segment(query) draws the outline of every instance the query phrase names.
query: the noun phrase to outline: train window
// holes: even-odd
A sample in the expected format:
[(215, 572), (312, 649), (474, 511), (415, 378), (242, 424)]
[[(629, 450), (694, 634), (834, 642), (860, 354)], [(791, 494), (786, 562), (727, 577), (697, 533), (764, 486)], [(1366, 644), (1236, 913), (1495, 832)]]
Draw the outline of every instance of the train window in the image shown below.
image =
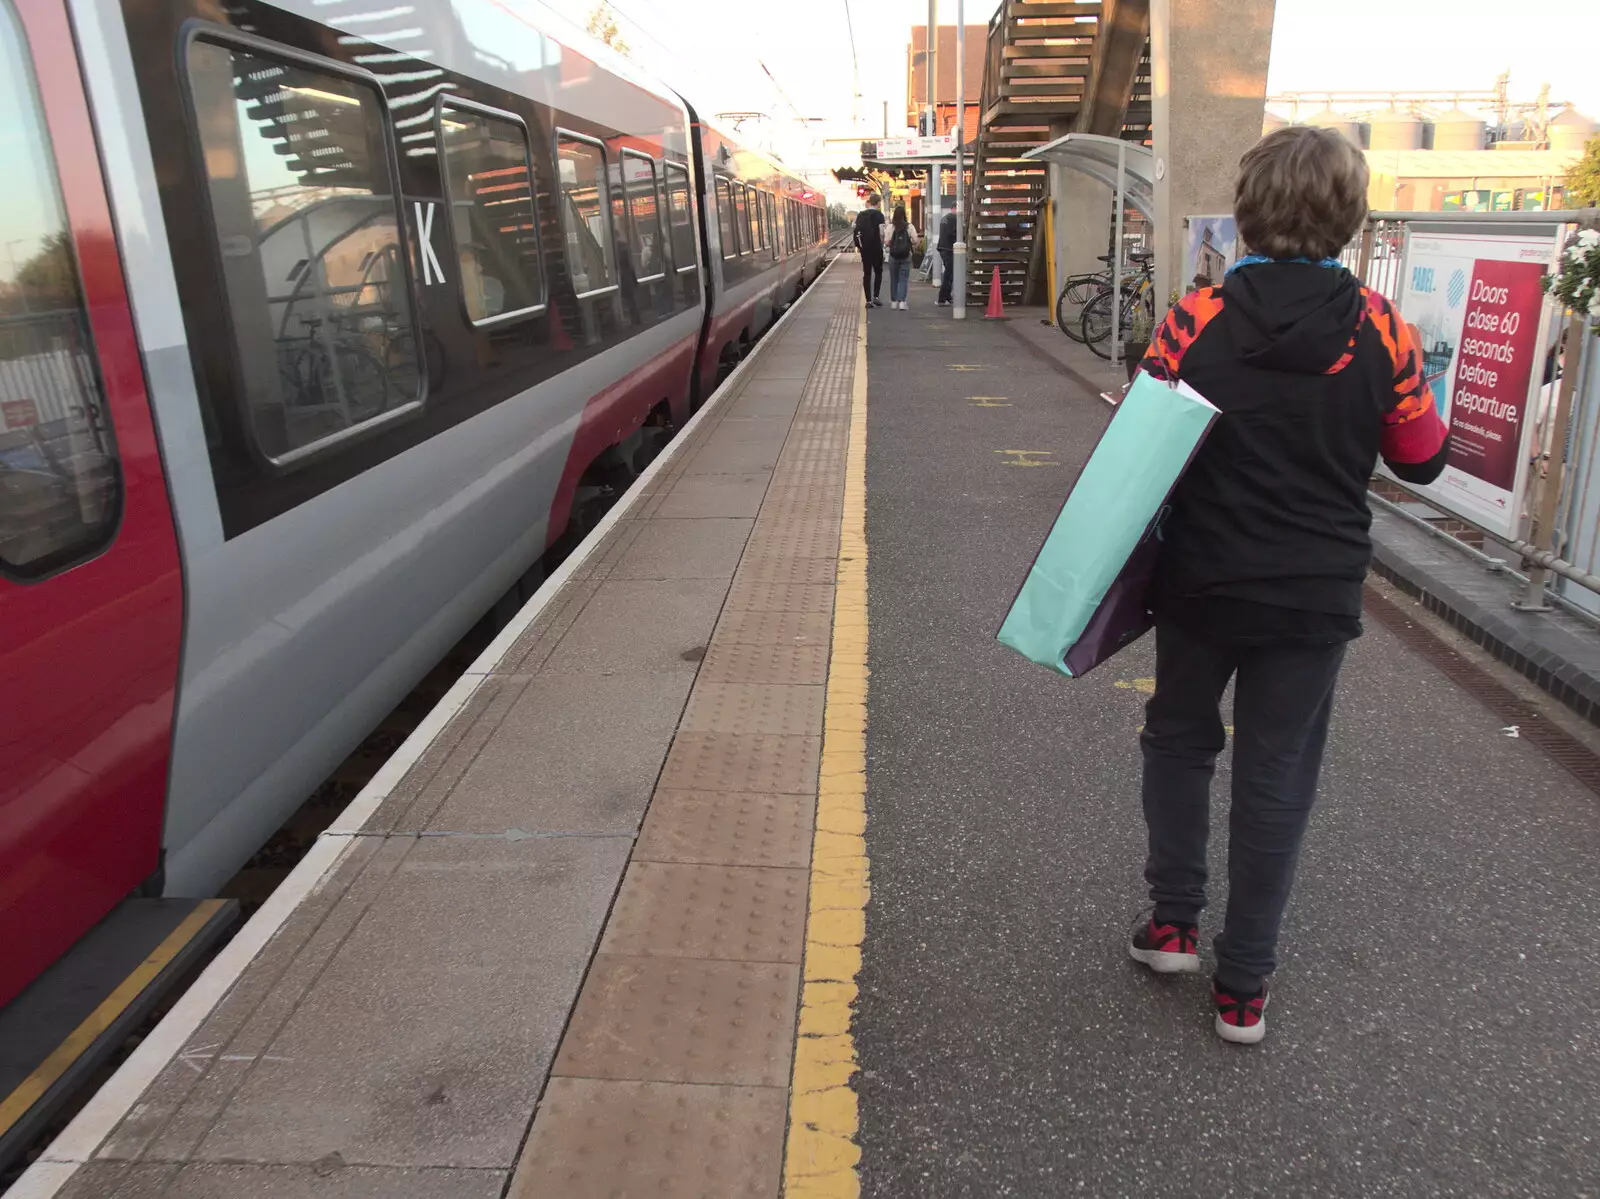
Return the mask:
[(753, 254), (756, 243), (753, 234), (749, 198), (749, 189), (743, 184), (736, 183), (732, 185), (741, 254)]
[(729, 180), (719, 177), (716, 182), (720, 238), (723, 259), (729, 259), (737, 256), (739, 252), (739, 244), (733, 196), (734, 185)]
[(38, 577), (105, 544), (116, 525), (120, 487), (118, 459), (101, 388), (73, 242), (24, 36), (9, 4), (0, 3), (0, 157), (7, 167), (6, 240), (9, 253), (0, 265), (0, 566), (21, 578)]
[(662, 277), (666, 270), (664, 242), (656, 181), (656, 164), (653, 159), (634, 151), (624, 150), (622, 157), (622, 182), (629, 212), (631, 228), (631, 244), (638, 281), (647, 282)]
[(383, 104), (375, 85), (327, 66), (272, 56), (254, 48), (196, 38), (188, 47), (187, 66), (236, 358), (238, 399), (246, 429), (266, 459), (283, 467), (338, 444), (355, 432), (399, 417), (421, 404), (424, 381), (418, 365), (409, 284)]
[(611, 220), (612, 239), (615, 250), (615, 261), (624, 290), (631, 296), (638, 277), (638, 262), (626, 199), (621, 179), (621, 163), (609, 163), (607, 173)]
[(692, 215), (692, 207), (689, 175), (686, 168), (669, 162), (665, 168), (673, 261), (679, 274), (698, 269)]
[(607, 177), (604, 150), (598, 141), (558, 130), (558, 154), (568, 266), (577, 296), (581, 298), (615, 287), (616, 248), (612, 233), (606, 228), (609, 202), (606, 192)]
[(469, 319), (476, 325), (499, 323), (544, 310), (545, 298), (532, 163), (526, 128), (518, 117), (443, 97), (438, 110), (439, 140), (461, 288)]

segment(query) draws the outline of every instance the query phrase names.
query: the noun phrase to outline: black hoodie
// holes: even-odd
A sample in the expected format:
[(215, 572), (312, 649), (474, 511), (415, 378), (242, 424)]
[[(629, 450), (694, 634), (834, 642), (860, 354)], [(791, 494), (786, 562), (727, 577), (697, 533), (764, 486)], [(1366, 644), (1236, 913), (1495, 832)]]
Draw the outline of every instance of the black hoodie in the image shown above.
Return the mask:
[(1236, 269), (1221, 286), (1194, 291), (1173, 308), (1159, 330), (1142, 365), (1158, 378), (1182, 378), (1223, 413), (1174, 492), (1151, 601), (1159, 616), (1222, 640), (1249, 642), (1288, 640), (1337, 641), (1360, 635), (1361, 588), (1371, 556), (1366, 491), (1380, 453), (1395, 472), (1413, 482), (1430, 482), (1443, 470), (1447, 438), (1408, 328), (1384, 297), (1365, 288), (1346, 270), (1307, 263), (1264, 263)]

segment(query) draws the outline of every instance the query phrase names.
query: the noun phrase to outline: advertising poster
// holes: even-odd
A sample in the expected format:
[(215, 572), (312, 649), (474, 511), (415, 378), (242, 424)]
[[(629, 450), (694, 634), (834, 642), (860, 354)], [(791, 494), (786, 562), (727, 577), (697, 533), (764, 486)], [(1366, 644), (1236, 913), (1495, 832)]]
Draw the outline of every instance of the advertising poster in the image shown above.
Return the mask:
[(1225, 272), (1240, 257), (1235, 218), (1231, 215), (1193, 216), (1188, 219), (1188, 236), (1186, 250), (1186, 273), (1181, 286), (1185, 292), (1222, 283)]
[(1555, 252), (1553, 236), (1412, 232), (1408, 240), (1404, 289), (1398, 299), (1402, 316), (1420, 331), (1424, 368), (1440, 412), (1450, 429), (1446, 470), (1436, 484), (1417, 490), (1440, 506), (1504, 537), (1516, 537), (1522, 513), (1520, 499), (1528, 471), (1528, 447), (1545, 342), (1545, 299), (1539, 283)]

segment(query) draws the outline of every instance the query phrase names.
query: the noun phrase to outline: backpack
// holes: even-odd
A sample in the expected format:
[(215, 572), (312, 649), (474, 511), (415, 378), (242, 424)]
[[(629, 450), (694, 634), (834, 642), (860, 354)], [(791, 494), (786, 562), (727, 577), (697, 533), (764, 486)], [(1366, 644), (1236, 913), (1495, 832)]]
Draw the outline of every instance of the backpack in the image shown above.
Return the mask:
[(891, 237), (889, 248), (891, 257), (897, 260), (908, 259), (911, 253), (912, 246), (908, 226), (901, 226), (896, 228)]

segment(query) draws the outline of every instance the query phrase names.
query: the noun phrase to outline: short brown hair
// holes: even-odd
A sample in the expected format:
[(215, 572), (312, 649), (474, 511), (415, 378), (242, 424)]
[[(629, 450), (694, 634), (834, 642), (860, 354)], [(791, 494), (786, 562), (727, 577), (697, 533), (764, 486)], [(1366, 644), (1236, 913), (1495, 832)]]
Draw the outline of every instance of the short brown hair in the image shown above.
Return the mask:
[(1368, 169), (1363, 153), (1336, 131), (1312, 126), (1289, 126), (1266, 135), (1242, 156), (1236, 185), (1235, 214), (1239, 237), (1250, 252), (1273, 258), (1325, 258), (1337, 255), (1355, 236), (1367, 214)]

